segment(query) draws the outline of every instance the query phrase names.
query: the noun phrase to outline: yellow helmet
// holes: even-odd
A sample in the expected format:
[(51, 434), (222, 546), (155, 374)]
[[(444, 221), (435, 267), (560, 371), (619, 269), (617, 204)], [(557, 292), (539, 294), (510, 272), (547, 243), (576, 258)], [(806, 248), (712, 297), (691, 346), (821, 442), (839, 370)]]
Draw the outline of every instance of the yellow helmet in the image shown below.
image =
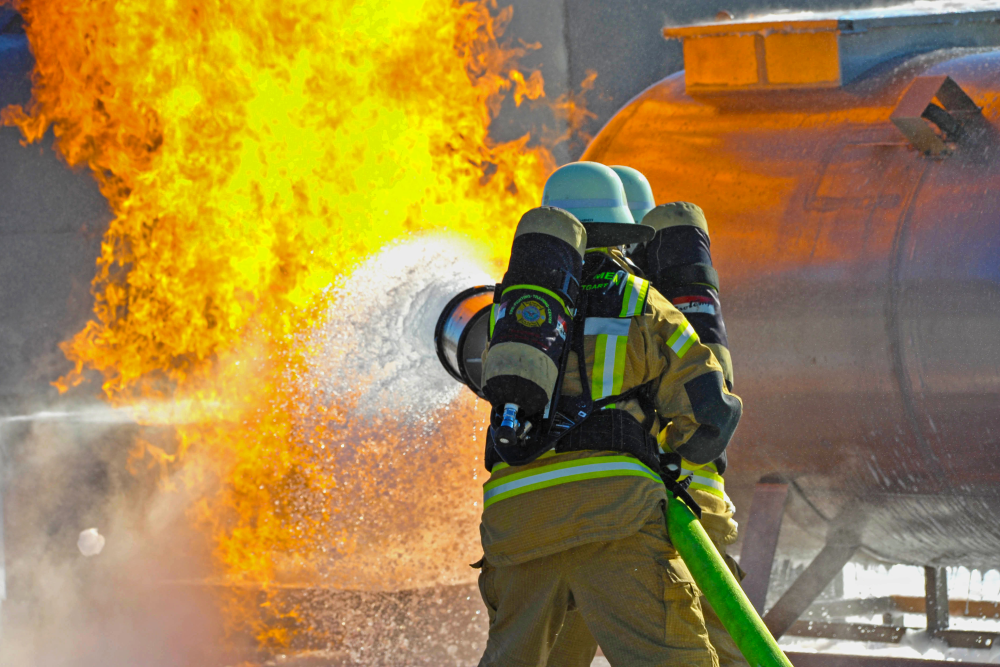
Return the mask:
[(574, 215), (584, 226), (587, 232), (588, 247), (612, 246), (646, 242), (652, 238), (654, 231), (651, 227), (637, 224), (629, 210), (624, 186), (620, 178), (610, 167), (594, 162), (576, 162), (565, 165), (554, 172), (546, 182), (543, 193), (542, 205), (564, 209)]

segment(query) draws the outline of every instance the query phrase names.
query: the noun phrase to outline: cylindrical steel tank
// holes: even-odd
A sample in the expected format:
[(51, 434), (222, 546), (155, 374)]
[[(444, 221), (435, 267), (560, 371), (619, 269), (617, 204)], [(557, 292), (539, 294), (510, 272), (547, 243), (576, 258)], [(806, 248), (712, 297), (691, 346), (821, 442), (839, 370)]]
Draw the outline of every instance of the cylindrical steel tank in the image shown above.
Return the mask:
[[(821, 537), (825, 522), (853, 498), (863, 509), (863, 545), (870, 554), (894, 563), (1000, 566), (1000, 160), (994, 128), (1000, 124), (1000, 51), (994, 48), (958, 48), (888, 58), (846, 83), (811, 86), (693, 86), (682, 72), (662, 80), (631, 101), (600, 132), (581, 159), (633, 166), (647, 175), (659, 203), (685, 199), (697, 203), (707, 214), (735, 369), (735, 391), (745, 400), (745, 413), (730, 452), (727, 487), (745, 518), (753, 485), (764, 474), (779, 473), (792, 480), (812, 506), (813, 518), (800, 518), (800, 527)], [(939, 156), (926, 155), (891, 120), (915, 79), (948, 75), (983, 111), (952, 114), (976, 129)], [(934, 101), (947, 108), (944, 91)]]

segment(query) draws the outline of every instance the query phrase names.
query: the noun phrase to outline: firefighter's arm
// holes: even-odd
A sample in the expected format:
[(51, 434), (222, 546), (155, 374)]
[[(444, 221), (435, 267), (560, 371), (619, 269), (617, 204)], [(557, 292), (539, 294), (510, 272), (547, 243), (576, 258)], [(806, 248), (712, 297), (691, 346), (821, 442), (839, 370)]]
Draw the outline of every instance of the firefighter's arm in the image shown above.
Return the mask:
[(696, 465), (704, 465), (720, 457), (727, 447), (739, 421), (742, 411), (741, 399), (726, 389), (722, 368), (710, 349), (699, 341), (696, 333), (684, 316), (656, 291), (651, 289), (648, 301), (651, 313), (645, 317), (648, 328), (647, 353), (650, 365), (648, 369), (653, 377), (657, 379), (655, 401), (661, 420), (668, 423), (659, 440), (664, 451), (672, 451)]

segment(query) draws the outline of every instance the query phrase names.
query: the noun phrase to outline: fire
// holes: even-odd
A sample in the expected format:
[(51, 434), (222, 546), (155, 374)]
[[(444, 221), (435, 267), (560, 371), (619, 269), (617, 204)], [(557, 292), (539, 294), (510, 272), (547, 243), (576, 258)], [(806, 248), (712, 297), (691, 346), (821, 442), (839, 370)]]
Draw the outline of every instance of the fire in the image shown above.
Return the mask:
[[(178, 427), (176, 452), (141, 442), (128, 465), (179, 469), (209, 488), (193, 513), (213, 536), (220, 573), (226, 582), (268, 585), (287, 580), (350, 579), (385, 585), (421, 585), (449, 579), (469, 553), (455, 553), (455, 568), (425, 569), (431, 555), (476, 543), (478, 442), (472, 440), (483, 413), (471, 398), (461, 398), (418, 433), (420, 441), (439, 444), (432, 456), (410, 456), (416, 427), (392, 413), (363, 421), (352, 414), (357, 394), (319, 400), (307, 381), (310, 357), (309, 333), (322, 325), (330, 309), (331, 292), (360, 262), (394, 240), (431, 230), (473, 239), (494, 275), (501, 269), (519, 213), (540, 202), (540, 186), (554, 165), (546, 149), (529, 147), (529, 137), (500, 145), (488, 139), (488, 127), (506, 94), (520, 102), (543, 97), (542, 75), (517, 71), (521, 50), (498, 43), (511, 10), (497, 11), (495, 0), (453, 1), (358, 0), (337, 2), (246, 0), (234, 3), (199, 0), (19, 0), (36, 61), (31, 107), (4, 110), (3, 122), (18, 126), (30, 143), (52, 128), (58, 151), (70, 165), (87, 165), (114, 212), (97, 267), (94, 320), (63, 347), (77, 368), (62, 383), (66, 389), (98, 371), (108, 400), (117, 406), (163, 398), (194, 407)], [(394, 567), (390, 573), (338, 568), (365, 540), (380, 541)], [(359, 527), (358, 513), (383, 518), (404, 506), (414, 530), (403, 536)], [(281, 626), (256, 626), (261, 639), (278, 645), (289, 641)], [(352, 460), (329, 454), (347, 443)], [(569, 99), (568, 113), (581, 114), (579, 99)]]

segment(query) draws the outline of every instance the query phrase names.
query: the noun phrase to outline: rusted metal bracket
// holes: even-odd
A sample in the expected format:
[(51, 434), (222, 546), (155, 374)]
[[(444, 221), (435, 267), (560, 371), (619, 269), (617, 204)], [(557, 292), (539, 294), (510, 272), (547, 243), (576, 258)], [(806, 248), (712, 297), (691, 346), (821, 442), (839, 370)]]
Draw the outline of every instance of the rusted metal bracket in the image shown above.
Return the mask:
[(980, 109), (958, 84), (948, 76), (916, 77), (890, 116), (891, 121), (907, 138), (914, 147), (927, 155), (940, 156), (949, 153), (952, 146), (980, 136), (986, 125)]
[(992, 648), (1000, 634), (986, 631), (952, 630), (942, 630), (933, 635), (943, 640), (948, 646), (958, 648), (964, 648), (987, 649)]
[[(927, 625), (928, 632), (952, 647), (986, 649), (992, 648), (1000, 636), (998, 632), (970, 630), (949, 630), (940, 612), (941, 606), (947, 603), (950, 614), (967, 617), (994, 618), (1000, 617), (1000, 603), (990, 601), (946, 600), (946, 581), (939, 575), (938, 568), (924, 568), (928, 574), (927, 589), (934, 594), (926, 597), (890, 596), (869, 598), (832, 600), (814, 604), (785, 633), (789, 635), (875, 642), (898, 643), (907, 629), (903, 622), (903, 613), (923, 613), (930, 609)], [(885, 620), (882, 625), (848, 623), (838, 619), (850, 616), (870, 616), (881, 612)]]
[[(795, 622), (785, 634), (793, 636), (843, 640), (886, 643), (899, 643), (908, 629), (901, 624), (887, 625), (801, 620)], [(961, 630), (945, 630), (933, 634), (943, 640), (949, 647), (962, 648), (990, 649), (996, 641), (997, 633)]]
[(748, 598), (758, 613), (762, 613), (770, 581), (770, 577), (789, 490), (789, 484), (778, 476), (770, 475), (762, 478), (755, 487), (740, 555), (740, 566), (748, 574), (741, 584)]
[[(763, 619), (776, 638), (782, 634), (859, 641), (898, 643), (907, 630), (899, 620), (881, 625), (850, 623), (826, 620), (832, 616), (866, 614), (887, 611), (886, 616), (895, 617), (892, 612), (904, 610), (913, 612), (927, 611), (927, 633), (942, 640), (952, 647), (986, 649), (993, 647), (1000, 634), (987, 631), (950, 630), (946, 572), (945, 568), (925, 567), (925, 598), (884, 597), (867, 599), (830, 601), (822, 604), (810, 606), (809, 601), (817, 596), (854, 553), (850, 534), (835, 532), (833, 538)], [(992, 612), (984, 606), (975, 612), (987, 618)], [(804, 620), (795, 620), (804, 612)], [(799, 612), (803, 604), (810, 607)], [(956, 601), (956, 607), (963, 601)]]

